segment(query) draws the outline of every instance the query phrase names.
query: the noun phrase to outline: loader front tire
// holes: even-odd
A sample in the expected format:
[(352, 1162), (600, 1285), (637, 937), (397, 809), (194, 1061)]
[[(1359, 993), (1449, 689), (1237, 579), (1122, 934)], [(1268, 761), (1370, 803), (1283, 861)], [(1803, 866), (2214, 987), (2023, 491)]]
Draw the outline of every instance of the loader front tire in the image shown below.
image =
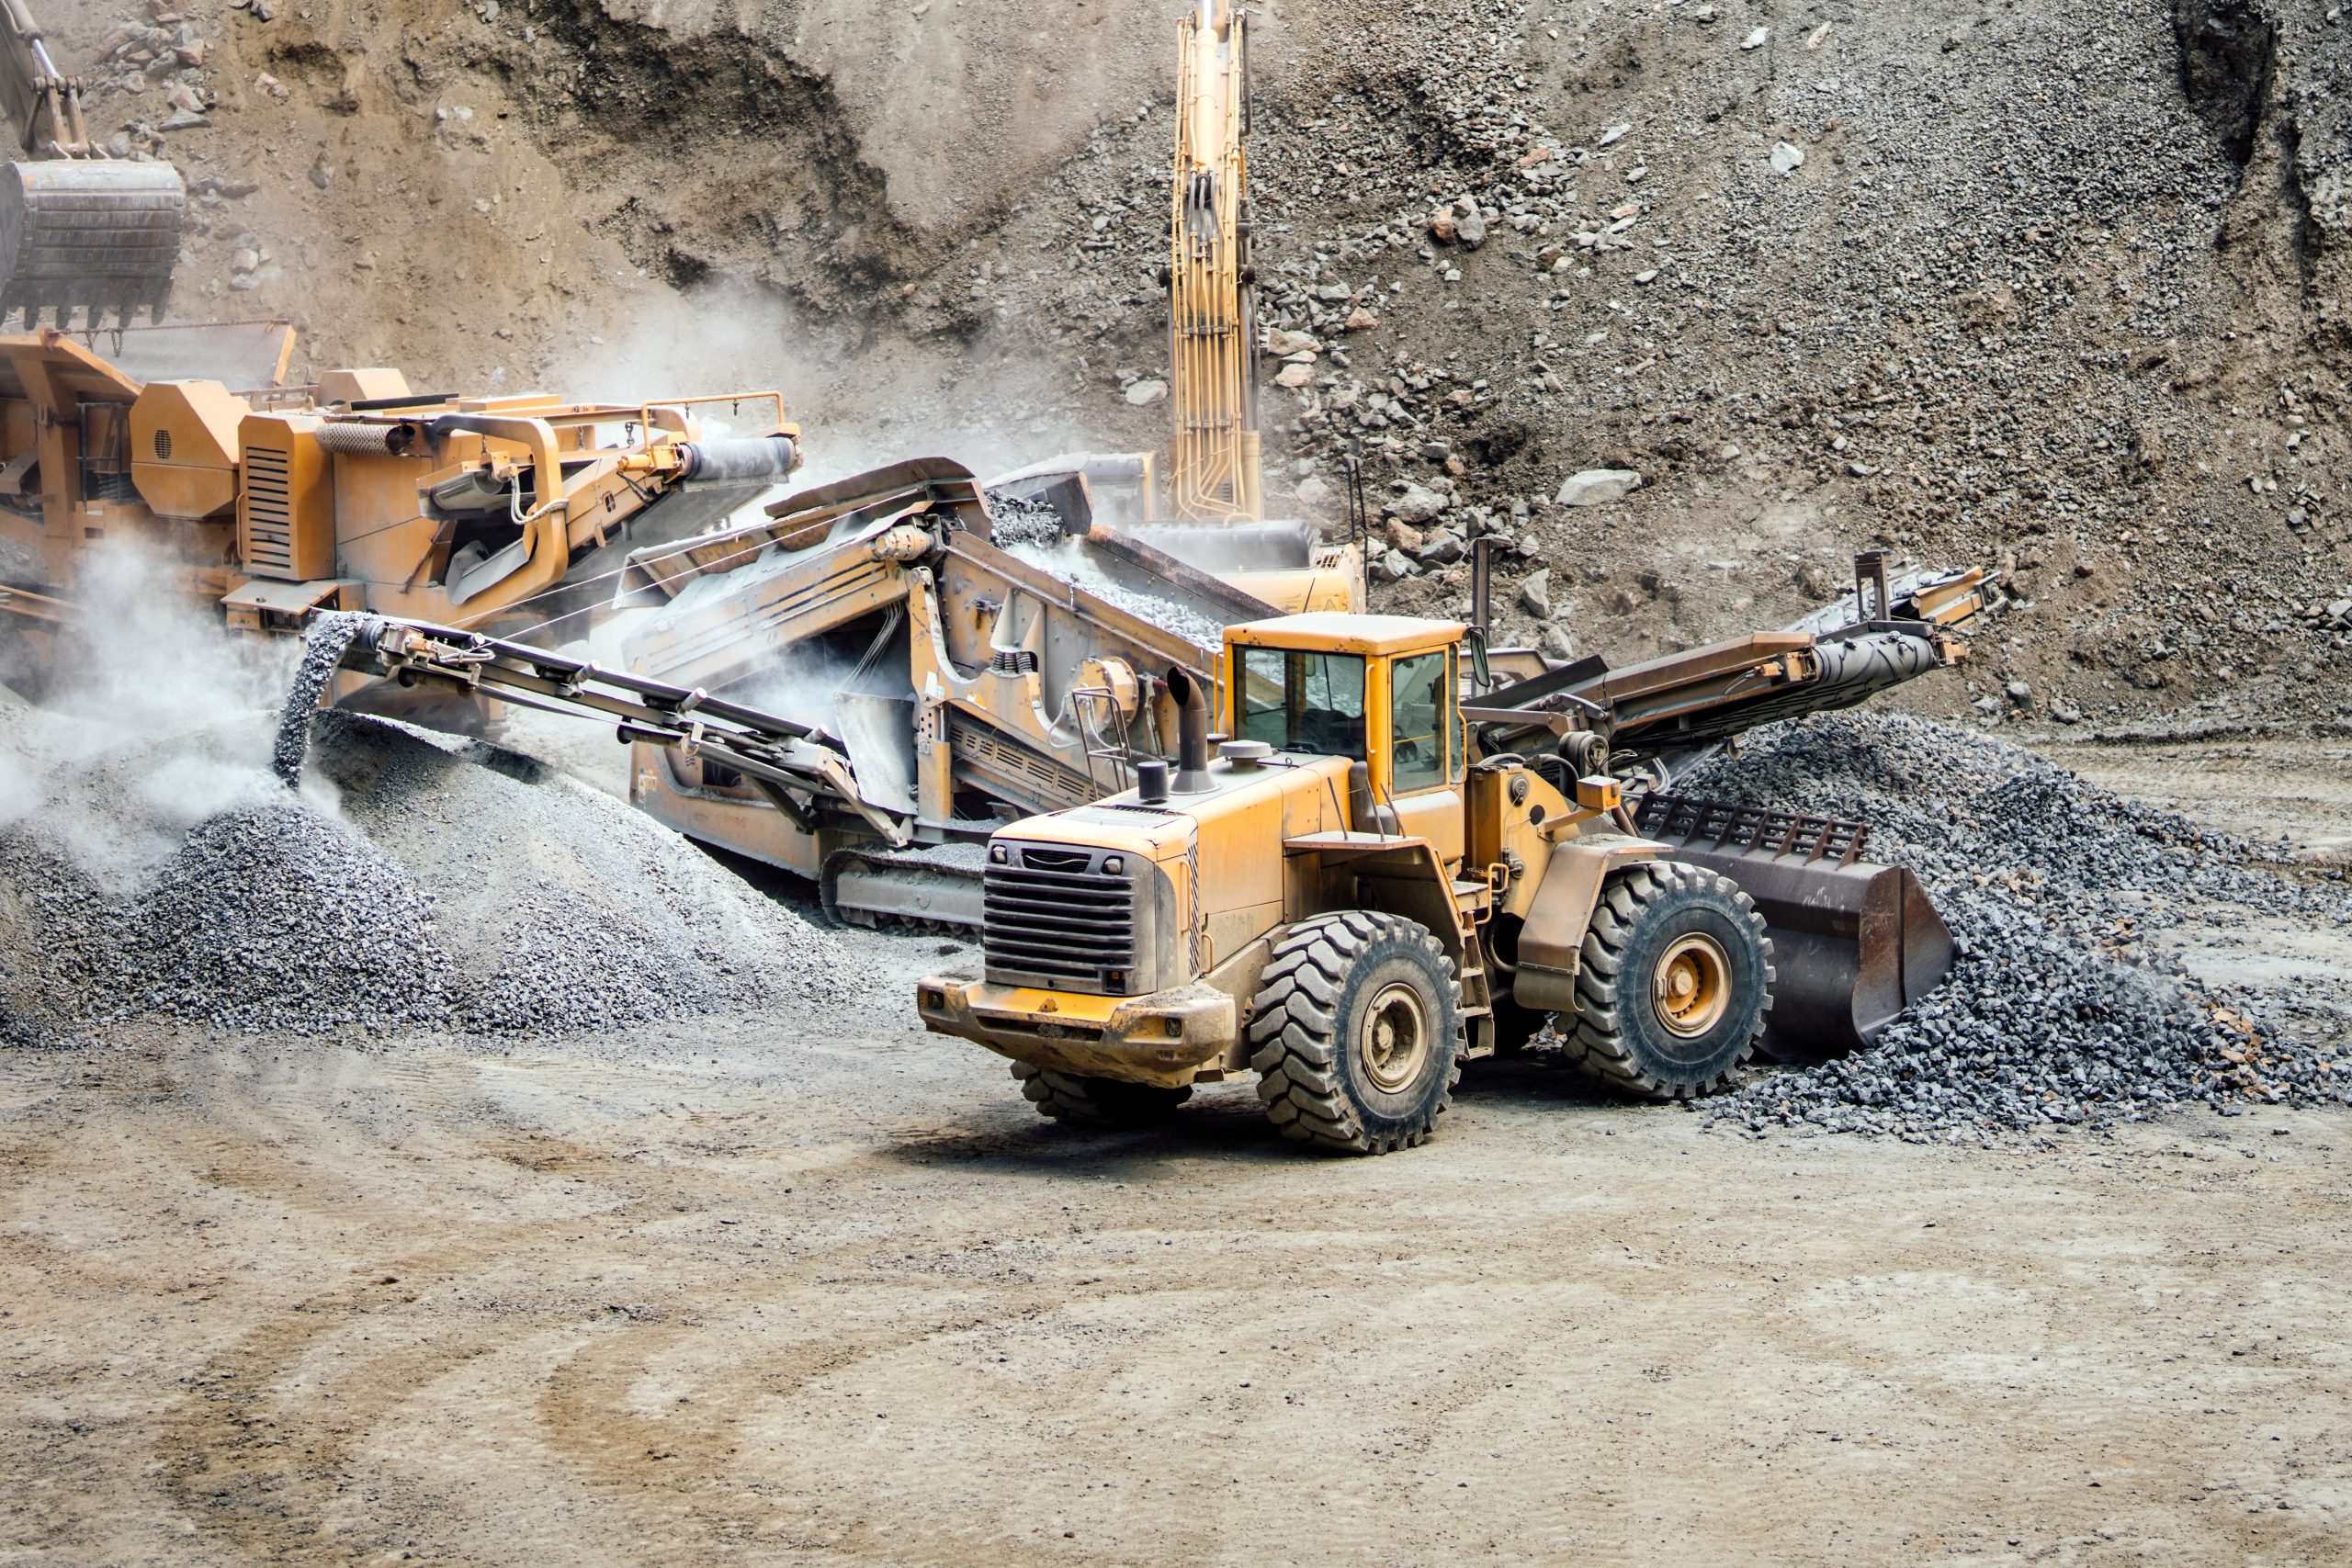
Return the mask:
[(1022, 1083), (1023, 1095), (1043, 1116), (1074, 1125), (1107, 1129), (1128, 1130), (1156, 1125), (1165, 1121), (1193, 1095), (1190, 1086), (1171, 1089), (1052, 1071), (1018, 1062), (1012, 1064), (1012, 1075)]
[(1648, 1100), (1682, 1100), (1720, 1091), (1756, 1048), (1771, 1002), (1771, 946), (1763, 919), (1749, 897), (1726, 877), (1679, 862), (1656, 862), (1622, 868), (1606, 880), (1581, 950), (1573, 1031), (1566, 1014), (1560, 1019), (1571, 1062), (1592, 1079), (1614, 1090)]
[(1255, 998), (1250, 1032), (1260, 1098), (1284, 1138), (1336, 1152), (1377, 1155), (1421, 1144), (1448, 1109), (1460, 1075), (1461, 994), (1453, 962), (1436, 937), (1417, 922), (1389, 914), (1348, 910), (1299, 922), (1277, 941)]

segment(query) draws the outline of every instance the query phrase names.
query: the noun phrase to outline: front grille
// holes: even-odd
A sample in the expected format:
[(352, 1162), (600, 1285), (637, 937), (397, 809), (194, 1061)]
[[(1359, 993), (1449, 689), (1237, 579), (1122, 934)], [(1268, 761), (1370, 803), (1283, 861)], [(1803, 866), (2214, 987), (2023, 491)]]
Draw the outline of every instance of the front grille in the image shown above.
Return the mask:
[(1102, 852), (1073, 848), (1006, 846), (1009, 857), (1001, 863), (992, 861), (985, 867), (982, 947), (989, 979), (999, 984), (1027, 984), (1109, 995), (1131, 994), (1136, 976), (1136, 888), (1130, 876), (1101, 871)]

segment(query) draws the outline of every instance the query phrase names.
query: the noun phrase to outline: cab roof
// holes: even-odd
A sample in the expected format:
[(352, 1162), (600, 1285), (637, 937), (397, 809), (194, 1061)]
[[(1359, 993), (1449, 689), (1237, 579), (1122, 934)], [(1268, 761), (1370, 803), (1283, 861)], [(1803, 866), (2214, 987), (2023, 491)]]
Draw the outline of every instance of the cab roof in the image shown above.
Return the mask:
[(1301, 614), (1236, 625), (1227, 628), (1227, 639), (1238, 645), (1322, 650), (1359, 655), (1385, 655), (1417, 651), (1461, 639), (1465, 629), (1461, 622), (1419, 617), (1326, 611)]

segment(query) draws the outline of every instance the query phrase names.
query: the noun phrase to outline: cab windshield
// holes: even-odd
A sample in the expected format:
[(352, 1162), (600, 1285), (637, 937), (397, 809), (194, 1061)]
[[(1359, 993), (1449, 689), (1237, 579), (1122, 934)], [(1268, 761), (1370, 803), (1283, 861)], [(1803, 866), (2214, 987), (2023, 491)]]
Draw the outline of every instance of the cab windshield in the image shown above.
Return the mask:
[(1263, 741), (1277, 750), (1366, 760), (1365, 660), (1359, 655), (1247, 647), (1241, 649), (1239, 694), (1241, 739)]

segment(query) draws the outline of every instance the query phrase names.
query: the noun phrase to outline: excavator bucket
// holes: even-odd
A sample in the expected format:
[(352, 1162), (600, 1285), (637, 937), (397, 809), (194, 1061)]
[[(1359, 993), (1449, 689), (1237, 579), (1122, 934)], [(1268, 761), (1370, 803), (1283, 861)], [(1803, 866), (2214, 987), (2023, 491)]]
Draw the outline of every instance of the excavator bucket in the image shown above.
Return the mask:
[(48, 316), (67, 326), (78, 311), (94, 326), (109, 318), (127, 324), (140, 310), (161, 321), (180, 246), (186, 188), (177, 169), (165, 163), (104, 159), (0, 164), (0, 324), (21, 310), (29, 328)]
[(1868, 829), (1863, 826), (1758, 807), (1655, 795), (1644, 804), (1640, 820), (1644, 835), (1674, 845), (1673, 858), (1726, 875), (1753, 899), (1770, 930), (1776, 978), (1762, 1050), (1783, 1062), (1811, 1062), (1869, 1043), (1909, 1005), (1940, 985), (1955, 958), (1952, 938), (1917, 876), (1908, 869), (1862, 860)]

